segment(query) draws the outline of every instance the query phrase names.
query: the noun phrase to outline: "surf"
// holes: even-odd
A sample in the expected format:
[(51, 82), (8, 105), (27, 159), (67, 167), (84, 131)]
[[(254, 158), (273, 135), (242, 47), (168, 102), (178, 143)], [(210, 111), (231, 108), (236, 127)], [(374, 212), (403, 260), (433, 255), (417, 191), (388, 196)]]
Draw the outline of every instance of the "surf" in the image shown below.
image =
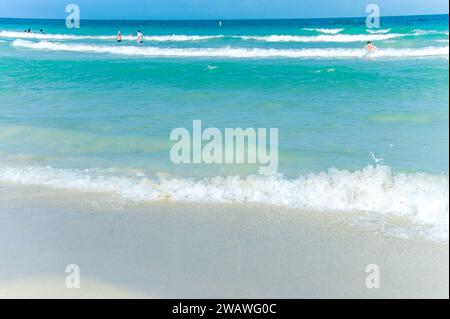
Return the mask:
[[(81, 35), (59, 34), (26, 33), (22, 32), (0, 31), (0, 37), (6, 38), (23, 39), (55, 40), (116, 40), (116, 35)], [(144, 36), (145, 41), (164, 42), (174, 42), (197, 41), (202, 41), (206, 40), (219, 39), (225, 37), (222, 35), (181, 35), (173, 34), (171, 35), (152, 35)], [(137, 40), (135, 35), (122, 35), (122, 40), (133, 41)]]
[[(413, 36), (419, 36), (425, 34), (418, 32), (411, 34), (392, 33), (384, 34), (383, 30), (373, 31), (367, 30), (371, 34), (338, 34), (340, 29), (331, 29), (328, 31), (322, 31), (327, 29), (310, 29), (313, 30), (323, 30), (316, 32), (326, 33), (319, 35), (232, 35), (227, 36), (223, 35), (185, 35), (181, 34), (161, 35), (144, 35), (145, 41), (162, 42), (177, 42), (204, 41), (231, 38), (229, 39), (237, 39), (245, 41), (253, 40), (253, 41), (276, 42), (329, 42), (342, 43), (372, 41), (382, 41), (400, 37)], [(0, 31), (0, 38), (26, 39), (49, 40), (58, 40), (62, 41), (73, 40), (98, 40), (109, 41), (116, 40), (116, 35), (84, 35), (62, 34), (52, 34), (32, 33), (5, 31)], [(122, 35), (122, 40), (131, 41), (136, 41), (136, 35)]]
[(341, 28), (336, 28), (332, 29), (328, 28), (303, 28), (303, 30), (309, 31), (313, 31), (321, 33), (330, 34), (336, 34), (341, 32), (345, 29)]
[[(181, 34), (161, 35), (145, 35), (143, 40), (151, 42), (191, 42), (206, 41), (224, 39), (236, 39), (244, 41), (277, 42), (282, 42), (327, 43), (345, 43), (375, 41), (382, 41), (396, 38), (412, 36), (416, 37), (431, 34), (444, 34), (444, 32), (415, 30), (413, 33), (389, 33), (391, 29), (373, 30), (366, 30), (368, 34), (339, 34), (344, 29), (304, 29), (317, 32), (324, 33), (319, 35), (296, 35), (282, 34), (278, 35), (274, 34), (270, 35), (185, 35)], [(73, 40), (88, 40), (111, 41), (116, 40), (116, 35), (83, 35), (61, 34), (26, 33), (24, 32), (0, 31), (0, 38), (23, 39), (50, 40), (66, 41)], [(122, 35), (122, 40), (127, 41), (136, 41), (136, 35)]]
[(286, 207), (321, 212), (341, 212), (358, 214), (362, 212), (368, 212), (383, 216), (393, 216), (405, 218), (418, 225), (429, 225), (433, 231), (428, 235), (437, 240), (448, 240), (449, 197), (448, 176), (419, 173), (393, 173), (390, 167), (383, 165), (376, 165), (353, 171), (335, 169), (302, 175), (294, 179), (289, 179), (280, 174), (270, 176), (252, 175), (246, 177), (232, 176), (204, 178), (181, 178), (164, 174), (148, 175), (143, 172), (134, 176), (110, 169), (95, 169), (83, 170), (33, 166), (23, 167), (0, 167), (0, 181), (31, 186), (42, 186), (60, 189), (112, 193), (132, 201), (163, 201), (213, 203), (253, 203)]
[[(96, 45), (72, 43), (62, 43), (42, 41), (38, 42), (33, 42), (19, 39), (12, 42), (12, 46), (39, 50), (60, 51), (64, 51), (84, 53), (109, 54), (132, 56), (154, 57), (195, 58), (209, 57), (214, 58), (329, 58), (367, 58), (367, 52), (362, 49), (329, 48), (325, 49), (275, 49), (227, 47), (217, 48), (171, 48), (127, 46), (114, 46)], [(449, 56), (449, 46), (444, 47), (432, 47), (413, 49), (380, 49), (370, 54), (370, 58), (396, 58), (419, 57), (426, 57)]]
[(375, 41), (379, 41), (391, 39), (401, 37), (409, 36), (409, 34), (401, 34), (393, 33), (391, 34), (347, 34), (325, 35), (308, 36), (298, 35), (279, 35), (257, 36), (240, 36), (238, 37), (244, 40), (250, 40), (270, 42), (334, 42), (339, 43), (356, 42)]
[(387, 28), (389, 29), (366, 29), (367, 33), (374, 34), (385, 34), (390, 32), (391, 30), (391, 28)]

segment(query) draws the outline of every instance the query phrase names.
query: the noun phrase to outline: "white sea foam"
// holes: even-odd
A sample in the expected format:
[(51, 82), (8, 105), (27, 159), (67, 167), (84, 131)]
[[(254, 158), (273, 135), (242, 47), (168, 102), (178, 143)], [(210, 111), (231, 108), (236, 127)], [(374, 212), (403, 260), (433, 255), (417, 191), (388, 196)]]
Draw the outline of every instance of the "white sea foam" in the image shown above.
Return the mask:
[[(156, 36), (145, 36), (144, 39), (146, 41), (150, 41), (165, 42), (170, 41), (174, 42), (195, 41), (200, 41), (225, 38), (224, 37), (223, 35), (210, 35), (206, 36), (194, 35), (162, 35)], [(131, 40), (135, 39), (133, 36)]]
[[(90, 36), (81, 36), (64, 34), (52, 34), (30, 33), (24, 32), (4, 31), (0, 31), (0, 37), (5, 38), (15, 38), (32, 39), (55, 40), (66, 40), (89, 39), (93, 39), (96, 37)], [(114, 39), (114, 37), (108, 36), (99, 36), (101, 40), (103, 38), (107, 39)]]
[(384, 34), (389, 33), (391, 29), (389, 28), (387, 29), (367, 29), (366, 31), (371, 34)]
[[(419, 36), (429, 34), (444, 34), (448, 35), (448, 32), (431, 30), (427, 31), (421, 30), (414, 30), (413, 33), (406, 34), (398, 33), (389, 33), (390, 29), (372, 30), (367, 30), (368, 34), (337, 34), (344, 29), (317, 29), (305, 29), (312, 30), (325, 34), (308, 36), (302, 35), (270, 35), (260, 36), (240, 35), (228, 36), (237, 39), (270, 42), (333, 42), (340, 43), (374, 41), (381, 41), (399, 37), (412, 36)], [(117, 35), (85, 35), (63, 34), (48, 34), (4, 31), (0, 31), (0, 38), (27, 39), (50, 40), (115, 40)], [(173, 34), (171, 35), (148, 35), (144, 37), (144, 41), (155, 42), (176, 42), (203, 41), (226, 38), (222, 35), (189, 35)], [(136, 35), (122, 35), (122, 40), (131, 41), (136, 41)]]
[[(18, 39), (13, 42), (13, 46), (33, 49), (57, 51), (65, 51), (91, 53), (101, 53), (134, 56), (159, 57), (195, 57), (240, 58), (365, 58), (368, 56), (366, 51), (362, 49), (329, 48), (323, 49), (277, 49), (247, 48), (233, 48), (229, 47), (215, 48), (170, 48), (135, 46), (113, 46), (50, 42), (44, 41), (34, 42)], [(413, 57), (448, 56), (449, 52), (449, 46), (444, 47), (432, 47), (412, 49), (380, 49), (370, 54), (370, 58), (396, 57), (394, 58)]]
[(279, 35), (257, 36), (240, 36), (238, 37), (244, 40), (250, 40), (270, 42), (334, 42), (338, 43), (357, 42), (376, 41), (380, 41), (400, 37), (407, 36), (410, 34), (403, 34), (393, 33), (391, 34), (343, 34), (325, 35), (309, 36), (287, 35)]
[(122, 175), (113, 170), (74, 170), (56, 169), (49, 167), (30, 167), (22, 168), (6, 167), (0, 168), (0, 181), (28, 185), (44, 186), (56, 188), (100, 192), (108, 192), (120, 195), (129, 200), (144, 201), (161, 201), (159, 200), (217, 203), (256, 203), (298, 208), (314, 211), (355, 213), (369, 212), (386, 216), (396, 216), (406, 218), (416, 224), (429, 226), (433, 229), (431, 237), (439, 240), (448, 239), (449, 215), (449, 176), (437, 176), (420, 173), (412, 174), (394, 174), (388, 166), (379, 165), (375, 167), (371, 166), (354, 172), (334, 169), (319, 173), (302, 176), (296, 179), (287, 179), (281, 176), (220, 177), (197, 179), (146, 176), (142, 173)]
[(436, 34), (449, 35), (449, 31), (430, 30), (429, 30), (428, 30), (417, 29), (413, 30), (414, 35), (419, 35)]
[(313, 31), (328, 34), (336, 34), (341, 32), (345, 29), (341, 28), (337, 28), (333, 29), (327, 28), (304, 28), (303, 30), (309, 31)]
[[(23, 39), (55, 40), (116, 40), (116, 35), (81, 35), (59, 34), (51, 34), (29, 33), (22, 32), (0, 31), (0, 37), (6, 38)], [(205, 36), (197, 35), (175, 35), (159, 35), (145, 36), (144, 39), (146, 41), (165, 42), (174, 42), (197, 41), (209, 40), (214, 39), (222, 38), (225, 36), (219, 35), (209, 35)], [(132, 35), (122, 35), (122, 40), (136, 41), (136, 36)]]

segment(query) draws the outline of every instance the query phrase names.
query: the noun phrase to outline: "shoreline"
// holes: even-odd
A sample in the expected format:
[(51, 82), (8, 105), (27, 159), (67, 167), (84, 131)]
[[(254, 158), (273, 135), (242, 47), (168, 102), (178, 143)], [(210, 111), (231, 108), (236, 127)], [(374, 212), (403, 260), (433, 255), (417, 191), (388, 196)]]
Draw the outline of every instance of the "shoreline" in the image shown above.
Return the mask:
[[(419, 238), (404, 239), (394, 237), (356, 225), (351, 225), (334, 214), (317, 214), (301, 210), (250, 204), (205, 204), (161, 202), (145, 203), (131, 203), (110, 194), (62, 190), (41, 187), (21, 186), (2, 183), (0, 187), (0, 249), (0, 297), (49, 298), (257, 298), (448, 298), (449, 284), (449, 245)], [(65, 266), (76, 263), (80, 267), (81, 289), (65, 289)], [(378, 290), (365, 288), (366, 268), (370, 263), (379, 265), (381, 286)]]

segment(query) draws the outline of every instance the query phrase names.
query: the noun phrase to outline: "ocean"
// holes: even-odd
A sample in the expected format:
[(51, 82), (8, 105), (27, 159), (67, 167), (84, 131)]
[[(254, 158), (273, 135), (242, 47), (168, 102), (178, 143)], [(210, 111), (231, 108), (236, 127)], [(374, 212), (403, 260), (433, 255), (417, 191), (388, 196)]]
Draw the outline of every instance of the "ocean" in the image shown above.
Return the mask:
[[(274, 20), (172, 21), (104, 21), (82, 20), (80, 29), (67, 29), (63, 20), (0, 19), (0, 181), (17, 184), (118, 194), (127, 200), (144, 202), (175, 201), (218, 203), (254, 203), (322, 212), (366, 212), (382, 218), (395, 216), (419, 226), (429, 239), (448, 240), (449, 196), (449, 24), (448, 15), (382, 17), (380, 29), (367, 29), (363, 18)], [(170, 132), (177, 127), (192, 129), (193, 120), (201, 120), (203, 127), (230, 128), (278, 128), (279, 173), (270, 177), (259, 175), (256, 164), (173, 164), (170, 159)], [(367, 55), (363, 48), (368, 40), (378, 48), (373, 54)], [(144, 43), (138, 44), (135, 40), (137, 29), (144, 33)], [(115, 42), (118, 30), (122, 35), (122, 43)]]

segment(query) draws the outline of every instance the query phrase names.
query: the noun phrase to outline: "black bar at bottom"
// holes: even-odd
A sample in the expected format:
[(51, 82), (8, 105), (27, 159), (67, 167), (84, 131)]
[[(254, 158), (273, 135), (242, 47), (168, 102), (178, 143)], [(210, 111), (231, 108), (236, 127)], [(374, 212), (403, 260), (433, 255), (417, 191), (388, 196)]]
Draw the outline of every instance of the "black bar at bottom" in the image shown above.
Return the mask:
[[(379, 316), (385, 317), (389, 310), (386, 306), (398, 306), (403, 315), (410, 313), (419, 314), (422, 310), (425, 314), (429, 313), (429, 306), (448, 306), (448, 300), (334, 300), (288, 300), (284, 299), (242, 300), (220, 299), (197, 300), (191, 299), (182, 300), (170, 299), (160, 299), (156, 300), (30, 300), (2, 300), (2, 307), (12, 305), (16, 315), (29, 307), (24, 306), (30, 304), (34, 312), (39, 312), (40, 306), (44, 306), (47, 314), (50, 305), (56, 304), (70, 310), (71, 315), (86, 315), (86, 306), (98, 307), (101, 312), (108, 313), (129, 318), (131, 313), (139, 311), (140, 317), (149, 318), (254, 318), (288, 318), (315, 317), (326, 314), (338, 314), (358, 315), (358, 317)], [(435, 307), (432, 311), (439, 311)]]

